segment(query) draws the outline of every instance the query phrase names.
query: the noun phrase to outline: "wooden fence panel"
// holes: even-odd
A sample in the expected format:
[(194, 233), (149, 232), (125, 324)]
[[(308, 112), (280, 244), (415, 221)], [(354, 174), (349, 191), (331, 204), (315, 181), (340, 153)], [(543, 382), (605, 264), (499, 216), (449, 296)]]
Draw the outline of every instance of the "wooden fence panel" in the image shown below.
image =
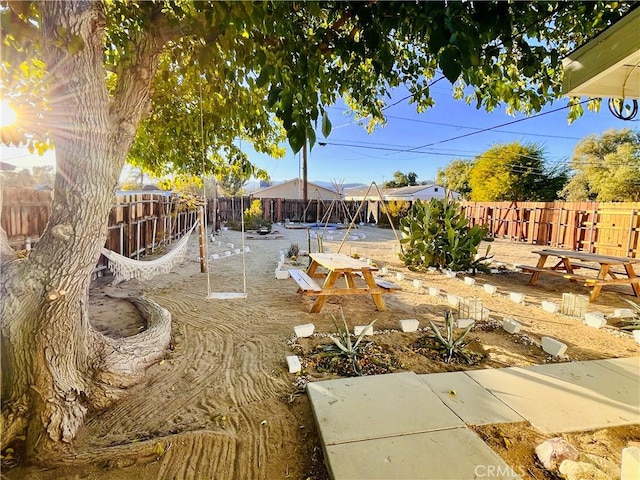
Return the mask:
[(2, 227), (6, 232), (11, 246), (18, 249), (24, 249), (28, 238), (35, 241), (44, 230), (51, 212), (51, 203), (54, 192), (45, 190), (41, 191), (19, 187), (4, 187), (2, 192), (3, 198), (1, 223)]
[[(169, 244), (184, 235), (197, 220), (197, 210), (186, 208), (177, 197), (145, 193), (134, 193), (117, 196), (109, 216), (107, 237), (105, 247), (118, 253), (129, 257), (138, 258), (146, 254), (153, 253), (158, 246)], [(7, 233), (10, 245), (17, 249), (25, 249), (29, 241), (35, 243), (45, 229), (50, 214), (52, 195), (52, 191), (38, 191), (21, 187), (8, 187), (3, 189), (2, 226)], [(101, 258), (97, 270), (103, 269), (105, 261)]]
[(613, 255), (619, 254), (618, 252), (624, 252), (624, 256), (636, 256), (638, 253), (638, 234), (640, 227), (640, 220), (639, 216), (640, 204), (630, 204), (602, 203), (599, 207), (597, 217), (597, 233), (594, 244), (597, 249), (598, 253)]
[[(266, 198), (260, 199), (264, 218), (274, 223), (283, 223), (287, 221), (296, 222), (302, 221), (307, 222), (318, 222), (325, 218), (325, 215), (329, 214), (328, 223), (349, 222), (357, 210), (360, 203), (350, 201), (334, 202), (315, 199), (307, 202), (298, 199)], [(255, 199), (251, 197), (242, 197), (242, 203), (240, 197), (222, 197), (215, 200), (209, 200), (207, 208), (209, 224), (213, 221), (213, 214), (216, 203), (220, 222), (239, 222), (241, 218), (242, 205), (246, 211)]]
[(472, 225), (489, 225), (489, 235), (495, 238), (504, 238), (515, 241), (608, 255), (635, 257), (640, 256), (640, 203), (557, 202), (461, 202), (461, 206), (465, 211)]
[[(514, 241), (617, 256), (640, 257), (640, 203), (554, 202), (460, 202), (471, 224), (488, 225), (490, 235), (496, 238), (507, 238)], [(121, 254), (136, 258), (154, 251), (160, 244), (167, 244), (180, 237), (197, 221), (197, 210), (186, 208), (177, 197), (139, 193), (118, 196), (109, 217), (109, 229), (105, 247)], [(28, 238), (35, 243), (48, 223), (53, 195), (51, 191), (38, 191), (17, 187), (5, 187), (2, 192), (3, 198), (1, 223), (12, 247), (24, 250)], [(320, 220), (331, 210), (330, 222), (345, 222), (358, 210), (359, 202), (324, 202), (317, 200), (261, 199), (263, 214), (272, 223), (304, 220), (311, 222)], [(240, 222), (242, 209), (250, 208), (252, 197), (241, 198), (220, 198), (217, 202), (220, 220)], [(213, 221), (213, 202), (208, 202), (209, 224)]]

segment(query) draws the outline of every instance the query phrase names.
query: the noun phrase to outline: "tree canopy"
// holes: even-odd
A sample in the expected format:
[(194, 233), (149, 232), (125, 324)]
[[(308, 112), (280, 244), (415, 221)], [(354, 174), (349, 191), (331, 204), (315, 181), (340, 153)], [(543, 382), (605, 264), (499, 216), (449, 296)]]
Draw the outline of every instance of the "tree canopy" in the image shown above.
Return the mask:
[(469, 185), (471, 189), (471, 199), (475, 201), (551, 201), (557, 198), (557, 193), (563, 186), (567, 179), (566, 173), (561, 169), (549, 169), (545, 164), (542, 147), (533, 144), (525, 145), (518, 142), (507, 144), (500, 144), (491, 148), (476, 158), (469, 174)]
[(473, 160), (463, 159), (452, 160), (446, 167), (437, 170), (436, 183), (450, 190), (458, 193), (462, 199), (468, 199), (471, 192), (471, 188), (469, 184), (470, 173), (473, 166)]
[(417, 173), (413, 172), (404, 173), (400, 171), (395, 171), (393, 175), (393, 179), (383, 183), (383, 187), (388, 188), (395, 188), (409, 186), (413, 186), (418, 185), (417, 178)]
[(640, 132), (627, 129), (620, 130), (610, 130), (600, 135), (589, 136), (580, 141), (574, 151), (571, 161), (572, 177), (561, 192), (562, 197), (569, 201), (626, 201), (635, 202), (640, 201)]
[[(313, 146), (317, 126), (326, 135), (332, 128), (324, 107), (341, 96), (371, 122), (383, 122), (384, 100), (393, 86), (405, 85), (419, 111), (432, 105), (428, 85), (440, 73), (455, 85), (457, 95), (490, 111), (503, 102), (509, 111), (535, 112), (561, 94), (561, 56), (620, 17), (630, 6), (613, 2), (546, 2), (541, 4), (493, 2), (325, 2), (182, 2), (106, 2), (100, 6), (105, 19), (105, 81), (112, 98), (119, 98), (132, 83), (122, 78), (140, 58), (139, 54), (152, 40), (162, 51), (155, 63), (140, 69), (141, 74), (152, 77), (152, 86), (142, 105), (142, 124), (131, 125), (138, 133), (128, 160), (157, 174), (176, 169), (195, 173), (202, 170), (202, 135), (205, 141), (208, 171), (222, 158), (231, 158), (232, 164), (243, 159), (232, 142), (238, 137), (250, 139), (256, 150), (282, 156), (278, 143), (285, 131), (293, 151), (298, 151), (306, 138)], [(2, 69), (3, 90), (21, 117), (16, 127), (1, 132), (4, 143), (27, 142), (32, 148), (48, 146), (55, 123), (50, 117), (47, 91), (51, 78), (39, 54), (46, 46), (38, 34), (43, 16), (34, 2), (12, 2), (2, 12), (5, 65)], [(56, 48), (74, 56), (86, 46), (80, 34), (63, 26), (52, 33)], [(114, 103), (112, 113), (125, 106)]]
[[(490, 111), (502, 103), (508, 111), (535, 112), (561, 95), (561, 56), (619, 19), (632, 4), (611, 2), (245, 2), (162, 0), (154, 1), (83, 1), (1, 2), (3, 60), (0, 66), (0, 91), (19, 115), (15, 124), (0, 131), (2, 142), (42, 150), (54, 144), (56, 155), (56, 183), (48, 226), (27, 258), (18, 260), (1, 228), (2, 278), (2, 445), (26, 432), (26, 457), (32, 460), (74, 461), (73, 441), (88, 412), (104, 410), (141, 378), (145, 368), (161, 358), (170, 342), (170, 313), (148, 298), (137, 300), (154, 327), (126, 339), (109, 338), (92, 328), (87, 303), (90, 281), (108, 232), (107, 225), (117, 179), (127, 158), (151, 172), (180, 171), (196, 175), (216, 173), (220, 159), (239, 166), (246, 175), (252, 168), (235, 147), (238, 137), (252, 143), (256, 149), (278, 156), (284, 134), (294, 152), (316, 141), (316, 130), (327, 137), (332, 127), (325, 108), (341, 97), (372, 124), (384, 121), (384, 109), (391, 87), (406, 86), (418, 111), (433, 105), (428, 85), (441, 75), (453, 84), (455, 95)], [(579, 104), (573, 103), (572, 116), (579, 112)]]

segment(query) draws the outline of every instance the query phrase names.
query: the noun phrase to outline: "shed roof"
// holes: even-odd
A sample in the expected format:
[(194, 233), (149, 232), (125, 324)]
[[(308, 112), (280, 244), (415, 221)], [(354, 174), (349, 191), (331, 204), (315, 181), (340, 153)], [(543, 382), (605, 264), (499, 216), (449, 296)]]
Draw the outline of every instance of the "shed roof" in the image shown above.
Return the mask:
[(563, 61), (564, 74), (563, 87), (564, 93), (570, 96), (579, 96), (634, 99), (640, 98), (640, 8), (636, 7), (617, 22), (586, 43), (569, 54)]
[[(300, 179), (297, 178), (289, 180), (283, 182), (260, 189), (253, 192), (251, 192), (255, 195), (263, 192), (272, 190), (290, 183), (296, 183), (300, 182)], [(307, 184), (308, 186), (319, 189), (324, 190), (333, 194), (335, 194), (337, 190), (324, 187), (320, 185), (308, 181)]]

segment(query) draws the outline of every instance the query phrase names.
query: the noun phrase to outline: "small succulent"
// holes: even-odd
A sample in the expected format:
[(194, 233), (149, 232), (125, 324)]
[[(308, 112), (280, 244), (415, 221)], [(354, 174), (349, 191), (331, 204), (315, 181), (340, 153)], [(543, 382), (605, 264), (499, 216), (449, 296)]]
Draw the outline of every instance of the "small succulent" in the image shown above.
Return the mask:
[(443, 332), (429, 320), (430, 326), (435, 335), (435, 340), (434, 347), (445, 359), (445, 363), (449, 363), (454, 356), (456, 355), (468, 360), (466, 348), (467, 344), (463, 341), (473, 326), (473, 324), (468, 326), (459, 336), (454, 337), (454, 321), (452, 312), (448, 310), (445, 314), (445, 326)]
[(625, 301), (631, 305), (634, 309), (635, 313), (634, 317), (623, 319), (622, 320), (626, 325), (619, 328), (626, 330), (640, 330), (640, 305), (632, 301), (625, 299)]
[(332, 313), (333, 322), (337, 331), (337, 336), (330, 335), (329, 337), (334, 344), (326, 346), (324, 350), (329, 353), (344, 356), (351, 360), (355, 372), (358, 376), (362, 375), (362, 369), (357, 361), (357, 357), (360, 351), (361, 342), (367, 331), (369, 326), (373, 326), (376, 320), (374, 320), (360, 333), (355, 342), (352, 341), (351, 334), (342, 309), (340, 309), (341, 318), (343, 326), (338, 325), (336, 318)]
[(299, 247), (297, 243), (291, 243), (286, 256), (295, 260), (299, 254)]

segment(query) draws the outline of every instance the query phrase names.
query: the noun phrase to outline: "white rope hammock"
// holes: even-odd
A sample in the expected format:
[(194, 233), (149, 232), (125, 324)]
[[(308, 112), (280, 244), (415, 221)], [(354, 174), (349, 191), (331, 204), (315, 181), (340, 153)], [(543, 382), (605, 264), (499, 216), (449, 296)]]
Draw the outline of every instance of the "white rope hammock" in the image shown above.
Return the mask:
[(101, 253), (108, 259), (108, 267), (115, 276), (114, 285), (134, 278), (144, 280), (149, 280), (155, 276), (163, 273), (166, 274), (170, 272), (174, 266), (183, 261), (187, 249), (188, 241), (198, 222), (196, 222), (190, 229), (174, 246), (167, 254), (153, 260), (142, 261), (129, 258), (111, 250), (102, 247)]

